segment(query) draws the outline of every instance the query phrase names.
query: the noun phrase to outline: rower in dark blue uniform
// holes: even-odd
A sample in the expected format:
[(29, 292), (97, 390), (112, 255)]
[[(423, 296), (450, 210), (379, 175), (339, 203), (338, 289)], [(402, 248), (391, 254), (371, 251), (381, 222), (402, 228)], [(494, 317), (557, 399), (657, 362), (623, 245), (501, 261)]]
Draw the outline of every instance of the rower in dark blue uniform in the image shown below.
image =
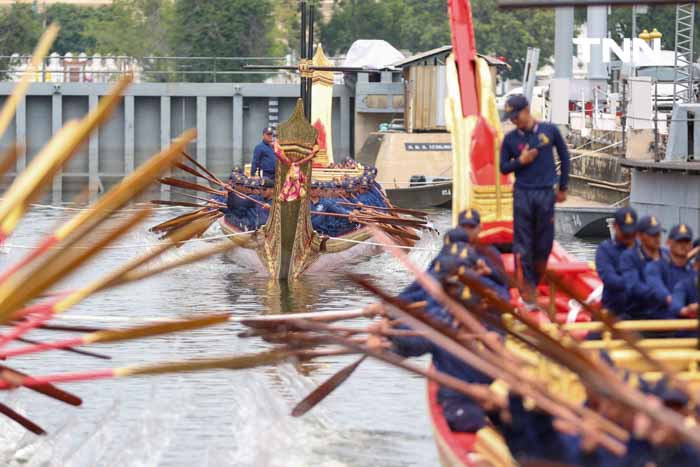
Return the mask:
[(671, 318), (673, 314), (671, 309), (672, 301), (672, 293), (676, 284), (685, 279), (693, 277), (693, 271), (688, 262), (687, 256), (691, 249), (692, 231), (686, 224), (680, 224), (675, 226), (670, 230), (667, 242), (669, 253), (668, 257), (662, 258), (658, 261), (648, 264), (645, 269), (647, 279), (652, 288), (652, 300), (650, 304), (650, 317), (660, 319)]
[(273, 129), (268, 127), (263, 130), (263, 138), (261, 142), (255, 146), (253, 156), (251, 167), (251, 177), (259, 176), (258, 175), (275, 180), (276, 156), (272, 147), (273, 139)]
[[(461, 360), (426, 338), (419, 336), (394, 336), (390, 338), (392, 345), (392, 351), (405, 357), (418, 356), (431, 353), (433, 364), (438, 371), (443, 372), (467, 382), (481, 384), (491, 384), (491, 378), (467, 365)], [(474, 432), (484, 427), (486, 422), (484, 410), (478, 403), (461, 393), (441, 386), (439, 390), (437, 399), (443, 410), (445, 418), (451, 430), (457, 432)], [(439, 280), (445, 280), (456, 272), (458, 265), (457, 259), (450, 254), (435, 262), (434, 277)], [(425, 310), (431, 317), (450, 326), (454, 325), (451, 314), (435, 302), (431, 303)]]
[(469, 208), (458, 214), (458, 226), (467, 234), (468, 242), (475, 250), (477, 254), (491, 272), (488, 275), (489, 279), (503, 286), (507, 286), (509, 282), (505, 274), (505, 267), (500, 253), (496, 248), (491, 245), (480, 244), (479, 237), (481, 230), (480, 213), (475, 209)]
[[(468, 244), (468, 237), (465, 231), (460, 228), (454, 228), (447, 231), (444, 236), (442, 248), (438, 254), (429, 264), (427, 268), (428, 274), (435, 275), (435, 266), (438, 261), (448, 256), (454, 256), (457, 251)], [(400, 293), (398, 298), (407, 303), (417, 302), (426, 300), (428, 296), (427, 292), (421, 286), (416, 279)]]
[(620, 268), (620, 258), (624, 251), (634, 246), (637, 219), (637, 215), (633, 208), (625, 207), (617, 210), (614, 217), (615, 238), (603, 241), (598, 247), (595, 260), (597, 272), (604, 285), (602, 300), (602, 306), (620, 318), (627, 318), (626, 284)]
[[(566, 201), (569, 173), (569, 153), (565, 142), (557, 127), (549, 123), (536, 121), (530, 112), (529, 105), (526, 97), (522, 95), (513, 95), (506, 101), (506, 116), (518, 127), (506, 135), (502, 144), (500, 156), (500, 169), (503, 174), (515, 172), (515, 183), (513, 197), (514, 239), (513, 243), (514, 251), (519, 259), (524, 278), (529, 284), (531, 290), (525, 291), (529, 302), (534, 300), (534, 292), (545, 270), (554, 240), (554, 203)], [(559, 177), (557, 174), (554, 156), (555, 147), (561, 164)], [(555, 192), (554, 186), (558, 181), (558, 188)]]
[(652, 286), (646, 281), (645, 268), (650, 262), (657, 261), (664, 255), (669, 254), (661, 246), (661, 239), (662, 227), (655, 216), (644, 216), (637, 223), (638, 240), (635, 246), (624, 251), (620, 257), (620, 269), (625, 283), (627, 304), (625, 312), (631, 319), (646, 319), (648, 315), (648, 304), (653, 298)]
[[(249, 215), (255, 207), (255, 203), (244, 197), (233, 192), (229, 192), (226, 202), (227, 206), (226, 218), (228, 222), (236, 226), (245, 231), (250, 230), (250, 227), (254, 224), (253, 220)], [(241, 178), (235, 186), (236, 190), (244, 194), (248, 193), (248, 186), (252, 181), (249, 179)]]
[(698, 281), (698, 271), (700, 268), (700, 253), (695, 255), (692, 260), (694, 272), (691, 276), (684, 279), (677, 283), (673, 289), (671, 310), (673, 317), (682, 318), (697, 318), (699, 302)]

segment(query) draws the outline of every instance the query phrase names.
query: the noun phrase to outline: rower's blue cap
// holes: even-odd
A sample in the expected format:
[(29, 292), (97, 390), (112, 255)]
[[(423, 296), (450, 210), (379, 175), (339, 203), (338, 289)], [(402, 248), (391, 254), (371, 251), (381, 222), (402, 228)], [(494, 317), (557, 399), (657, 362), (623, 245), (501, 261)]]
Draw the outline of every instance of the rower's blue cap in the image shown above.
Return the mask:
[(666, 377), (661, 379), (651, 388), (650, 393), (660, 398), (665, 403), (685, 405), (689, 402), (688, 398), (684, 392), (670, 385)]
[(433, 272), (436, 278), (441, 279), (449, 276), (454, 274), (458, 267), (458, 262), (456, 256), (446, 255), (441, 255), (435, 262), (433, 265)]
[(480, 223), (480, 217), (479, 212), (475, 209), (469, 208), (459, 213), (458, 219), (458, 224), (461, 226), (472, 227), (477, 227)]
[(265, 177), (262, 179), (262, 183), (261, 183), (263, 187), (270, 188), (274, 187), (274, 182), (272, 179)]
[(622, 207), (616, 211), (614, 217), (615, 223), (621, 230), (625, 235), (629, 235), (635, 233), (637, 224), (638, 217), (636, 212), (633, 208), (629, 207)]
[(319, 187), (319, 183), (316, 181), (312, 181), (310, 184), (310, 188), (314, 189), (318, 189)]
[(655, 236), (660, 234), (664, 230), (658, 220), (655, 216), (644, 216), (638, 221), (637, 226), (637, 232), (645, 234)]
[(675, 226), (670, 230), (669, 235), (669, 239), (675, 241), (691, 241), (693, 238), (693, 233), (691, 228), (685, 224), (682, 223)]
[(446, 232), (444, 242), (447, 246), (458, 242), (467, 243), (468, 239), (467, 233), (463, 229), (459, 228), (453, 228)]
[(521, 111), (529, 105), (528, 101), (526, 96), (522, 94), (517, 94), (510, 96), (507, 100), (504, 108), (506, 117), (508, 120), (515, 118), (519, 113)]

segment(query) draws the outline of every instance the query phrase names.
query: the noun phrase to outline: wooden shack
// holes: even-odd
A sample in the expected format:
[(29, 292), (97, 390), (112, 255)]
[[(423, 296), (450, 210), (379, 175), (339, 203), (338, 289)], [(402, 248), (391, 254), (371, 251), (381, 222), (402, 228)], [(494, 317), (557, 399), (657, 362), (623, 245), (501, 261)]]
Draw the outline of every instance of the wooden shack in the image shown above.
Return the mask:
[[(444, 108), (444, 102), (446, 95), (445, 62), (452, 50), (452, 46), (448, 45), (414, 55), (392, 65), (402, 69), (405, 82), (404, 111), (404, 123), (407, 133), (426, 131), (446, 131)], [(492, 75), (495, 92), (496, 78), (499, 71), (509, 67), (506, 63), (494, 57), (479, 55), (488, 62)]]

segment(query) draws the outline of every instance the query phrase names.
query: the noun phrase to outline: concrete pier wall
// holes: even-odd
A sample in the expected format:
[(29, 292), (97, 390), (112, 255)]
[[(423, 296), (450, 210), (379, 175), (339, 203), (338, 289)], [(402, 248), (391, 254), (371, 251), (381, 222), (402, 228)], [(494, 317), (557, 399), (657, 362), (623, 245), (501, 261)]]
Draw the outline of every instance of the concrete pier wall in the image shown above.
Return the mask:
[(572, 158), (570, 174), (570, 192), (587, 200), (608, 204), (612, 204), (621, 200), (629, 195), (629, 186), (630, 178), (629, 169), (621, 165), (621, 158), (600, 153), (587, 154), (583, 152), (575, 152), (571, 154)]
[[(290, 116), (300, 90), (297, 84), (223, 83), (143, 83), (130, 86), (120, 104), (108, 122), (90, 137), (89, 143), (82, 147), (54, 182), (48, 200), (57, 203), (70, 200), (87, 185), (93, 198), (114, 184), (153, 154), (168, 145), (171, 140), (187, 128), (197, 128), (199, 138), (189, 146), (189, 153), (218, 175), (227, 176), (232, 166), (251, 161), (254, 146), (261, 140), (262, 128), (275, 125)], [(101, 96), (108, 93), (110, 85), (91, 83), (33, 83), (20, 103), (15, 119), (0, 140), (0, 153), (15, 141), (27, 149), (17, 162), (14, 174), (24, 168), (58, 129), (70, 119), (80, 118), (97, 105)], [(383, 77), (381, 82), (363, 83), (363, 87), (351, 85), (334, 85), (332, 139), (336, 159), (353, 156), (357, 138), (362, 138), (361, 132), (376, 131), (376, 115), (381, 113), (387, 120), (395, 113), (403, 113), (402, 108), (358, 108), (354, 102), (365, 102), (365, 95), (397, 95), (402, 93), (403, 83), (392, 81), (392, 76)], [(0, 83), (0, 106), (12, 91), (14, 83)], [(358, 132), (354, 130), (356, 124), (365, 130)], [(389, 106), (393, 106), (396, 100), (388, 98)], [(163, 187), (163, 196), (168, 196), (167, 187)]]

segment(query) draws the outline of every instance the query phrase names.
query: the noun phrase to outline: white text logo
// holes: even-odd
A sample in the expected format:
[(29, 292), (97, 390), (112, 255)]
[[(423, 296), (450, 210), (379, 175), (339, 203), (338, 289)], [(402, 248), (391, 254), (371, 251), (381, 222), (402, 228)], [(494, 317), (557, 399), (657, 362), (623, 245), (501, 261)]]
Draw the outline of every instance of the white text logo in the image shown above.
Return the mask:
[(591, 59), (591, 46), (602, 46), (602, 58), (604, 63), (610, 63), (613, 52), (622, 63), (629, 63), (634, 62), (639, 64), (642, 60), (647, 66), (661, 65), (661, 42), (659, 38), (651, 40), (651, 46), (647, 41), (638, 38), (630, 39), (624, 39), (621, 48), (614, 39), (606, 38), (574, 38), (573, 41), (578, 48), (582, 62), (589, 63)]

